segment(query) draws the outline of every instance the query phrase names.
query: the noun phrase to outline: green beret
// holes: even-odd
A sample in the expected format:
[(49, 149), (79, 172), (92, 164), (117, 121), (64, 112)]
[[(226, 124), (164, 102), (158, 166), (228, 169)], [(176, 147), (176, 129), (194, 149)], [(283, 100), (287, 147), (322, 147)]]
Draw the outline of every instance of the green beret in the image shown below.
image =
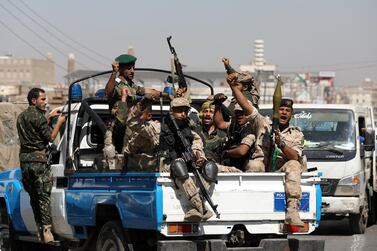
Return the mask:
[(120, 64), (131, 65), (135, 64), (135, 63), (137, 59), (135, 56), (127, 54), (123, 54), (115, 58), (115, 61), (119, 63)]
[(281, 99), (280, 106), (281, 107), (291, 107), (289, 108), (293, 109), (293, 101), (292, 99), (285, 98)]

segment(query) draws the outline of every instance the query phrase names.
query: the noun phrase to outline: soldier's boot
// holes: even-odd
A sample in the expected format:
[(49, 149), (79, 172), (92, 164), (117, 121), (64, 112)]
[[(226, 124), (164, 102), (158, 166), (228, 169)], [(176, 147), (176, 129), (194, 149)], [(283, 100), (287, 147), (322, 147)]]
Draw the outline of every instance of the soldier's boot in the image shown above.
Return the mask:
[(200, 222), (203, 217), (203, 210), (202, 201), (198, 192), (189, 200), (190, 202), (189, 209), (185, 214), (184, 219), (185, 221), (196, 222)]
[(207, 209), (205, 206), (204, 214), (202, 219), (204, 220), (202, 221), (205, 221), (209, 219), (214, 215), (212, 211), (213, 210)]
[(302, 222), (299, 215), (298, 210), (300, 206), (300, 203), (298, 199), (289, 198), (288, 200), (287, 198), (287, 210), (285, 220), (285, 224), (293, 225), (295, 226), (302, 227), (304, 226), (304, 222)]
[(54, 237), (51, 231), (52, 226), (50, 225), (44, 225), (42, 226), (43, 242), (46, 243), (51, 243), (55, 242)]

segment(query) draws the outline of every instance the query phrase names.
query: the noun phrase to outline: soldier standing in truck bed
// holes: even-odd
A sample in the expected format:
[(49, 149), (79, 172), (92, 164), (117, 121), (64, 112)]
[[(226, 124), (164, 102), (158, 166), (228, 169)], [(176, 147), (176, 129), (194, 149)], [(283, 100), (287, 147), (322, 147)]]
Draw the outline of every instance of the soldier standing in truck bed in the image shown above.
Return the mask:
[[(117, 152), (121, 153), (125, 141), (127, 141), (127, 135), (129, 136), (132, 132), (126, 130), (126, 121), (129, 109), (142, 99), (140, 97), (148, 93), (155, 97), (161, 96), (161, 92), (154, 89), (137, 86), (133, 81), (135, 73), (135, 63), (137, 58), (132, 55), (124, 54), (118, 56), (112, 64), (112, 72), (105, 88), (106, 95), (109, 100), (109, 106), (113, 119), (112, 123), (109, 127), (112, 133), (112, 142), (114, 145)], [(122, 92), (126, 92), (127, 94), (125, 102), (121, 101)]]

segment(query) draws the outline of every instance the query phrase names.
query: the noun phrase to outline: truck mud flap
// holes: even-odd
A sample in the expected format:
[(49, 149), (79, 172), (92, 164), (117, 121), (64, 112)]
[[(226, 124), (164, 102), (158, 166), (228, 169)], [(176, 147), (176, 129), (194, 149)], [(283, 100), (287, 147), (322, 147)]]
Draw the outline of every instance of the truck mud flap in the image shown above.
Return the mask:
[(189, 241), (182, 240), (166, 241), (159, 241), (157, 251), (174, 251), (178, 250), (183, 251), (257, 251), (255, 250), (262, 251), (324, 251), (325, 241), (323, 240), (300, 240), (292, 238), (293, 239), (262, 239), (258, 247), (226, 247), (225, 241), (221, 240), (211, 240)]

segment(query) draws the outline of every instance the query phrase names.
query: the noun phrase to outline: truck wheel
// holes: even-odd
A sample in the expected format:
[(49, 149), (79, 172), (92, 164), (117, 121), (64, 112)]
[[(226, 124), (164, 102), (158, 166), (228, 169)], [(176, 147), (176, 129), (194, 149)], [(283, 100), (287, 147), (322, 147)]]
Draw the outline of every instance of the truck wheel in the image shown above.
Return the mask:
[(373, 192), (373, 196), (369, 196), (369, 193), (368, 196), (368, 203), (369, 207), (368, 214), (368, 226), (375, 224), (377, 220), (377, 193), (375, 192)]
[(360, 213), (356, 214), (350, 214), (349, 217), (349, 221), (351, 230), (353, 234), (363, 234), (365, 231), (367, 226), (368, 220), (368, 200), (369, 199), (365, 198), (364, 204), (362, 208)]
[(126, 240), (126, 235), (125, 237), (124, 231), (121, 225), (118, 221), (108, 221), (108, 222), (104, 224), (99, 233), (96, 244), (96, 251), (131, 251), (129, 247), (130, 242)]
[(4, 223), (1, 224), (0, 237), (0, 250), (3, 251), (18, 251), (22, 250), (23, 246), (21, 242), (14, 239), (13, 236), (14, 238), (12, 227), (10, 221), (8, 224), (4, 224)]

